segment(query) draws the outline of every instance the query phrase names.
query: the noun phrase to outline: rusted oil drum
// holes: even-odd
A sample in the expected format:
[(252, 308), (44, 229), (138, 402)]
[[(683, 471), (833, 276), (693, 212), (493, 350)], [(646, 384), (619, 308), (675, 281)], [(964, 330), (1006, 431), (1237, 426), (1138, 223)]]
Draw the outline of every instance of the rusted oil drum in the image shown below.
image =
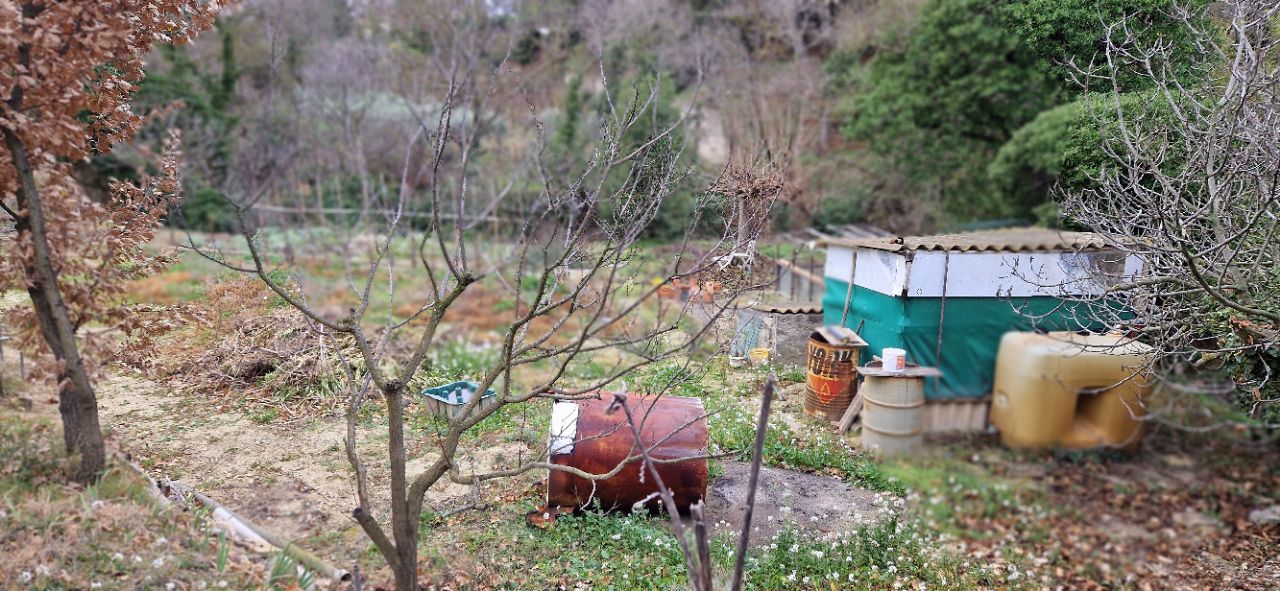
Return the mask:
[[(705, 412), (700, 398), (629, 395), (627, 403), (635, 420), (641, 426), (641, 440), (652, 458), (658, 461), (657, 470), (664, 483), (672, 492), (677, 506), (682, 512), (705, 495), (709, 479), (706, 452), (708, 435)], [(556, 403), (553, 408), (548, 450), (551, 463), (574, 467), (590, 474), (607, 474), (629, 457), (640, 455), (631, 428), (622, 409), (605, 414), (613, 399), (612, 394), (602, 393), (601, 398)], [(584, 507), (596, 502), (605, 510), (628, 510), (641, 501), (650, 511), (657, 510), (661, 505), (656, 484), (648, 471), (641, 480), (642, 460), (625, 464), (612, 478), (593, 481), (559, 470), (550, 470), (547, 486), (548, 507)]]
[(864, 406), (861, 412), (862, 431), (861, 442), (863, 447), (883, 457), (892, 457), (911, 453), (923, 445), (924, 435), (925, 379), (929, 377), (941, 377), (941, 372), (935, 368), (907, 365), (901, 370), (886, 370), (881, 362), (874, 361), (866, 366), (857, 369), (864, 379), (862, 386)]
[(857, 388), (854, 371), (862, 349), (866, 344), (853, 330), (842, 326), (824, 326), (813, 332), (808, 342), (808, 369), (803, 409), (806, 414), (822, 417), (832, 421), (839, 420), (854, 398)]

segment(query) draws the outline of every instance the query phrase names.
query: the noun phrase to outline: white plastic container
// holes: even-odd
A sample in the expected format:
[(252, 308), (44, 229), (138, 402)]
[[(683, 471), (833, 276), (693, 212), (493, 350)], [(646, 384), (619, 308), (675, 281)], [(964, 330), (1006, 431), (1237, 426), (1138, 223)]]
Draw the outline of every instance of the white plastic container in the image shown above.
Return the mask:
[(906, 350), (899, 348), (885, 348), (882, 352), (883, 367), (886, 371), (895, 372), (903, 372), (906, 367)]

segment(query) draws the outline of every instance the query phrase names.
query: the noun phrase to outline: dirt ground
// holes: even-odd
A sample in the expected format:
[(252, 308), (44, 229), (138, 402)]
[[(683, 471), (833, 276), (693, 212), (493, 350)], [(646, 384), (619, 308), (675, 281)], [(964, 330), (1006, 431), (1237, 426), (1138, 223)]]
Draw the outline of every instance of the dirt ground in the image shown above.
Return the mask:
[(341, 450), (343, 431), (318, 425), (311, 428), (286, 428), (252, 423), (241, 411), (220, 412), (216, 406), (169, 395), (165, 389), (140, 377), (116, 376), (100, 385), (99, 400), (102, 424), (119, 439), (121, 449), (139, 459), (152, 475), (183, 481), (288, 538), (302, 538), (347, 521), (352, 495), (347, 485), (345, 463), (337, 463), (335, 446)]
[[(806, 529), (827, 533), (851, 530), (892, 512), (925, 515), (930, 498), (959, 507), (949, 526), (959, 532), (952, 548), (978, 561), (995, 562), (1018, 559), (1039, 566), (1057, 588), (1209, 589), (1280, 589), (1280, 525), (1251, 523), (1249, 513), (1277, 502), (1280, 480), (1267, 448), (1247, 443), (1208, 443), (1165, 432), (1151, 435), (1138, 454), (1028, 454), (1005, 450), (991, 436), (932, 440), (928, 455), (903, 464), (911, 470), (933, 465), (943, 475), (970, 469), (993, 481), (1020, 483), (1028, 492), (1017, 497), (1028, 505), (982, 513), (980, 493), (941, 483), (916, 487), (904, 506), (892, 496), (853, 487), (831, 476), (763, 468), (755, 513), (753, 539), (763, 543), (789, 518)], [(153, 475), (181, 479), (259, 523), (340, 562), (353, 560), (366, 543), (349, 515), (354, 495), (342, 446), (344, 422), (338, 417), (262, 425), (210, 401), (178, 397), (144, 378), (117, 376), (104, 383), (100, 393), (103, 421), (126, 451), (133, 453)], [(741, 527), (748, 464), (727, 461), (708, 491), (708, 511), (715, 531), (736, 531)], [(377, 498), (385, 491), (385, 465), (377, 453), (380, 428), (361, 430), (360, 452), (369, 464)], [(477, 501), (466, 487), (444, 483), (430, 493), (427, 501), (441, 513)], [(537, 476), (488, 488), (480, 502), (527, 498)], [(467, 460), (484, 465), (531, 448), (520, 442), (490, 442)], [(805, 423), (782, 403), (780, 421), (798, 428)]]
[(927, 514), (929, 503), (946, 502), (957, 508), (952, 527), (960, 532), (953, 547), (978, 561), (998, 561), (1015, 557), (1027, 560), (1059, 589), (1280, 589), (1280, 523), (1264, 523), (1249, 519), (1251, 513), (1280, 503), (1280, 480), (1273, 449), (1262, 443), (1224, 437), (1204, 437), (1167, 429), (1147, 436), (1141, 449), (1132, 454), (1101, 452), (1014, 452), (999, 445), (994, 436), (933, 441), (932, 459), (913, 459), (917, 467), (940, 459), (952, 474), (974, 473), (984, 480), (1007, 482), (1021, 490), (1007, 505), (960, 484), (919, 489), (907, 504)]
[[(761, 468), (752, 521), (754, 525), (751, 541), (753, 547), (765, 543), (790, 520), (803, 529), (824, 533), (842, 533), (856, 530), (859, 526), (875, 523), (893, 511), (896, 497), (852, 486), (835, 477), (789, 471), (765, 466)], [(743, 527), (751, 464), (735, 461), (722, 463), (725, 471), (710, 484), (706, 500), (706, 515), (712, 526), (713, 534), (723, 531), (738, 532)]]
[[(317, 418), (284, 424), (252, 422), (244, 413), (210, 401), (172, 395), (165, 388), (140, 377), (118, 375), (102, 383), (98, 394), (103, 428), (109, 430), (123, 452), (131, 454), (154, 477), (183, 481), (251, 520), (322, 555), (329, 554), (336, 563), (354, 560), (367, 543), (349, 512), (355, 507), (355, 491), (344, 449), (345, 421), (342, 417)], [(385, 440), (384, 430), (374, 427), (359, 430), (358, 449), (368, 468), (373, 506), (386, 506), (389, 501), (387, 465), (379, 443)], [(443, 480), (427, 494), (427, 503), (439, 513), (472, 501), (473, 489)], [(479, 471), (517, 453), (518, 442), (492, 444), (462, 455), (464, 466)], [(411, 454), (409, 473), (420, 471), (433, 457), (420, 445), (417, 454)]]

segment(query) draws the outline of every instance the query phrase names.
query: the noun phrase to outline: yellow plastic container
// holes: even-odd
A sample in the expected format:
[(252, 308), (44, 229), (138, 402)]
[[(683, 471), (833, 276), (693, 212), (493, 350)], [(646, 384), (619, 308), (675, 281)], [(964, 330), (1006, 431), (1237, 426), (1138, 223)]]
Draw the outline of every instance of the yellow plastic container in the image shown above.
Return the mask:
[(1003, 335), (998, 352), (990, 421), (1000, 432), (1002, 442), (1011, 447), (1057, 447), (1075, 449), (1101, 447), (1134, 448), (1143, 433), (1140, 418), (1145, 414), (1144, 399), (1150, 388), (1148, 367), (1152, 357), (1152, 348), (1119, 335), (1080, 335), (1072, 332), (1034, 333), (1011, 332)]
[(749, 350), (748, 356), (752, 365), (758, 365), (768, 363), (770, 356), (770, 350), (767, 348), (754, 348)]

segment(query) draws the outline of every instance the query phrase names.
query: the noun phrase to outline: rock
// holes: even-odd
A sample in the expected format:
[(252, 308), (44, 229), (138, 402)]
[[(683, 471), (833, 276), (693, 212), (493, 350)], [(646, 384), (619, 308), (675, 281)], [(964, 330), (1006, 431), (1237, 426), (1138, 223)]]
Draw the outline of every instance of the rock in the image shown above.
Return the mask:
[(1260, 525), (1266, 525), (1280, 523), (1280, 505), (1273, 505), (1266, 508), (1254, 510), (1250, 512), (1249, 517), (1250, 522)]
[(1219, 529), (1220, 525), (1219, 521), (1212, 517), (1203, 513), (1190, 508), (1188, 508), (1176, 513), (1172, 517), (1172, 521), (1185, 530), (1189, 530), (1192, 534), (1200, 536), (1206, 536), (1214, 533)]

